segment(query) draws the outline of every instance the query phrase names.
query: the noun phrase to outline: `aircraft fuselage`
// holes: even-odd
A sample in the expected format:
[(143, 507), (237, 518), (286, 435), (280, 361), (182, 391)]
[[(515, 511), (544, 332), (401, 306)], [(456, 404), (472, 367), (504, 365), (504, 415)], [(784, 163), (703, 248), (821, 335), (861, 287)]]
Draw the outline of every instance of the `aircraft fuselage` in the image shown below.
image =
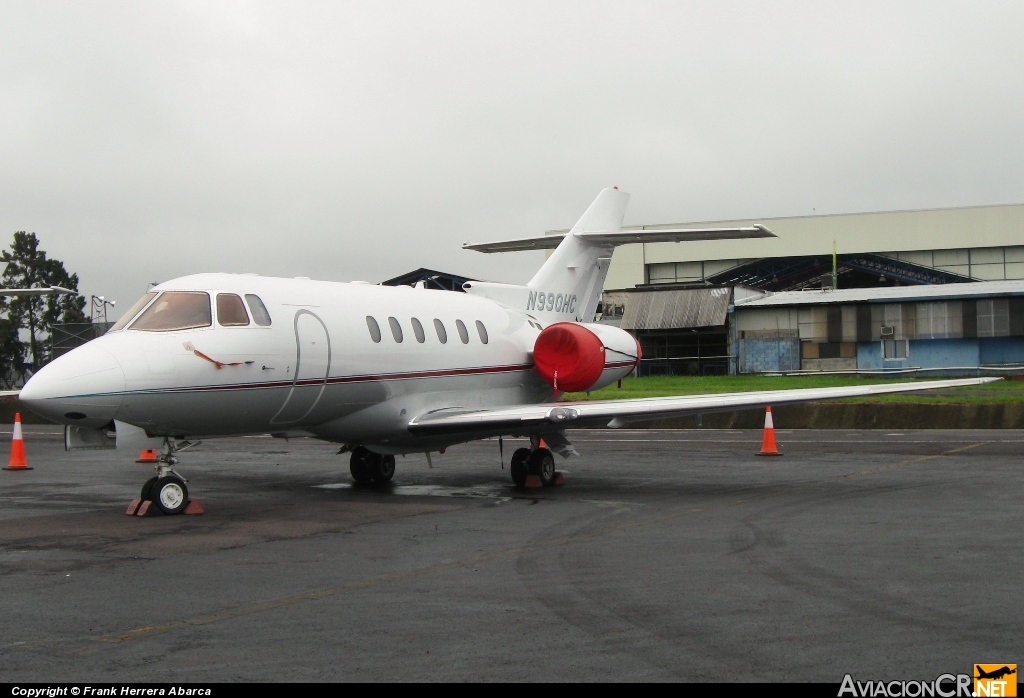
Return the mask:
[[(21, 396), (35, 411), (62, 423), (97, 428), (117, 420), (141, 427), (153, 435), (190, 438), (278, 432), (305, 432), (330, 441), (375, 445), (380, 451), (414, 451), (446, 445), (414, 438), (406, 428), (410, 418), (437, 409), (470, 409), (541, 402), (552, 399), (552, 389), (533, 370), (531, 351), (541, 326), (527, 314), (469, 294), (412, 288), (227, 274), (203, 274), (175, 279), (151, 291), (207, 293), (211, 308), (208, 326), (158, 331), (119, 328), (53, 361), (28, 382)], [(243, 299), (256, 295), (270, 315), (270, 325), (260, 326), (251, 306), (244, 325), (224, 325), (218, 311), (218, 295)]]

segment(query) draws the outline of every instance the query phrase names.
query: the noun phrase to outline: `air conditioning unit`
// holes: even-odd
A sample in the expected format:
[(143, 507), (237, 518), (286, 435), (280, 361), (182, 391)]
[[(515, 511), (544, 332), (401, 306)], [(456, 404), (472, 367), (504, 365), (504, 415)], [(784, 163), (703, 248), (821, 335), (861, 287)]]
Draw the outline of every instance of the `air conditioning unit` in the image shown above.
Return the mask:
[(892, 337), (894, 334), (894, 330), (893, 326), (881, 326), (880, 333), (882, 337)]

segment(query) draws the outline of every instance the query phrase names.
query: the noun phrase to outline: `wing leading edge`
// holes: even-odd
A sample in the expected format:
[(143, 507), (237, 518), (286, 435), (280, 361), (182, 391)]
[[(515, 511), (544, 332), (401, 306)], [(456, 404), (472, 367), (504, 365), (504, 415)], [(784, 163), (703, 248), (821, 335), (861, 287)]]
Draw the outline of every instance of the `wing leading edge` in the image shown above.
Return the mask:
[(410, 432), (417, 435), (470, 434), (483, 438), (487, 436), (540, 434), (566, 428), (621, 427), (632, 422), (647, 421), (672, 417), (810, 401), (869, 396), (906, 392), (977, 385), (995, 381), (1000, 378), (971, 378), (892, 385), (882, 384), (769, 391), (612, 400), (576, 401), (470, 411), (453, 408), (434, 411), (417, 416), (408, 425)]

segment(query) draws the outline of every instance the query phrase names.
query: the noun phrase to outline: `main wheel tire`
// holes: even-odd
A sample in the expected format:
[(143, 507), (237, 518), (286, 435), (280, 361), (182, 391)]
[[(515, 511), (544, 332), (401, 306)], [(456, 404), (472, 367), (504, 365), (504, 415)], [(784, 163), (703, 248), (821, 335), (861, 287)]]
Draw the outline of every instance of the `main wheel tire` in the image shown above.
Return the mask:
[(140, 498), (141, 501), (148, 501), (153, 499), (153, 488), (159, 478), (155, 476), (145, 482), (141, 489)]
[(373, 454), (375, 457), (372, 463), (372, 479), (379, 484), (383, 484), (388, 482), (392, 479), (395, 472), (395, 459), (394, 455), (383, 455)]
[(188, 490), (184, 480), (174, 475), (169, 475), (157, 480), (151, 490), (152, 501), (166, 514), (179, 514), (188, 506)]
[(370, 483), (373, 479), (373, 472), (370, 457), (374, 455), (367, 449), (363, 447), (357, 447), (352, 452), (350, 463), (350, 472), (354, 481), (361, 484)]
[(524, 487), (528, 471), (527, 463), (532, 452), (527, 448), (520, 448), (515, 451), (511, 457), (510, 470), (512, 479), (516, 486), (520, 487)]
[(529, 466), (530, 472), (539, 476), (543, 485), (547, 486), (553, 484), (555, 477), (555, 464), (552, 452), (545, 448), (538, 448), (530, 455)]

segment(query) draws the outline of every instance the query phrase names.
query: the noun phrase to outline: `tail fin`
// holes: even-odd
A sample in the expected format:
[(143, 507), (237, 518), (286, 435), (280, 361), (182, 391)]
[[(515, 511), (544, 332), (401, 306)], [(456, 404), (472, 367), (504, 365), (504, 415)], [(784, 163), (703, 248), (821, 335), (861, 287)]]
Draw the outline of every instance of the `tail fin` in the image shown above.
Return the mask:
[(607, 188), (602, 191), (576, 224), (561, 240), (555, 236), (508, 241), (500, 243), (466, 244), (463, 248), (486, 252), (498, 252), (555, 248), (554, 252), (525, 287), (472, 281), (464, 285), (464, 291), (488, 297), (512, 307), (524, 309), (546, 323), (562, 321), (592, 322), (615, 247), (626, 244), (675, 241), (773, 237), (773, 233), (763, 226), (758, 225), (742, 228), (683, 228), (621, 231), (621, 225), (630, 195), (615, 188)]
[(605, 188), (599, 195), (526, 286), (530, 291), (526, 311), (535, 313), (550, 322), (572, 320), (588, 322), (593, 319), (609, 266), (614, 245), (599, 241), (595, 242), (579, 237), (581, 233), (619, 233), (630, 195), (615, 188)]

